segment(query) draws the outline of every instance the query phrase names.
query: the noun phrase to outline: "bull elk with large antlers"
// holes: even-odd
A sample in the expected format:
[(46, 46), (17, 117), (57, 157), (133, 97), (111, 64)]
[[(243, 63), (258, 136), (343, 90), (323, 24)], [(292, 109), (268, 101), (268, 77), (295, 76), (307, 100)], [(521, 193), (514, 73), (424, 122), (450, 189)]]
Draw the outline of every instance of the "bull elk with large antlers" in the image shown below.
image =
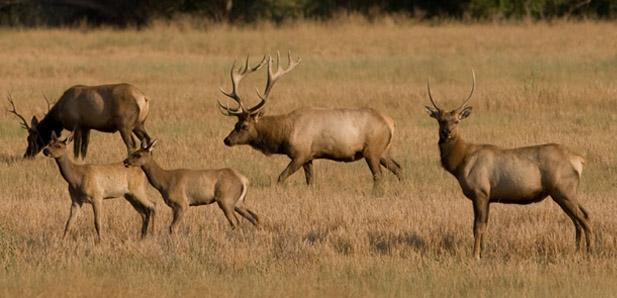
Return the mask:
[(587, 250), (591, 249), (593, 232), (588, 213), (577, 200), (577, 190), (585, 159), (559, 144), (547, 144), (509, 149), (505, 149), (492, 145), (467, 143), (458, 132), (458, 123), (471, 114), (472, 107), (467, 105), (475, 88), (475, 75), (472, 71), (473, 81), (471, 92), (462, 105), (451, 111), (442, 110), (435, 102), (431, 93), (430, 85), (427, 81), (428, 96), (433, 106), (425, 106), (429, 116), (437, 120), (439, 124), (439, 149), (443, 168), (457, 178), (464, 195), (472, 201), (474, 213), (474, 257), (479, 260), (488, 221), (490, 203), (527, 204), (539, 202), (550, 196), (570, 218), (574, 224), (577, 250), (581, 252), (581, 230), (585, 234)]
[(380, 165), (391, 171), (401, 180), (401, 167), (389, 154), (390, 147), (394, 132), (394, 121), (387, 116), (373, 109), (368, 108), (346, 109), (333, 109), (301, 108), (284, 115), (264, 116), (264, 109), (274, 85), (281, 77), (291, 71), (300, 63), (300, 59), (294, 60), (288, 55), (289, 62), (286, 70), (279, 65), (280, 58), (277, 53), (276, 63), (277, 71), (273, 70), (273, 57), (267, 58), (268, 72), (266, 85), (263, 95), (256, 91), (261, 102), (248, 109), (237, 92), (240, 81), (247, 75), (260, 69), (266, 62), (265, 56), (258, 65), (250, 67), (248, 56), (244, 66), (237, 70), (234, 63), (231, 69), (232, 92), (220, 91), (236, 102), (239, 107), (231, 108), (219, 102), (219, 107), (223, 115), (237, 117), (237, 122), (233, 130), (224, 140), (225, 145), (230, 146), (247, 144), (267, 155), (274, 154), (285, 154), (292, 160), (278, 178), (278, 182), (282, 183), (291, 175), (302, 167), (304, 171), (307, 185), (313, 184), (312, 160), (317, 159), (327, 159), (337, 161), (349, 162), (365, 158), (374, 178), (374, 189), (378, 189), (382, 176)]
[(111, 85), (89, 86), (78, 85), (67, 89), (57, 102), (51, 108), (48, 100), (48, 112), (40, 121), (34, 115), (29, 124), (23, 116), (17, 112), (12, 98), (9, 94), (8, 100), (12, 109), (8, 111), (14, 114), (21, 120), (22, 127), (28, 131), (28, 146), (24, 155), (25, 158), (34, 158), (50, 141), (52, 133), (59, 135), (64, 128), (74, 132), (74, 156), (85, 158), (88, 146), (90, 129), (111, 133), (119, 131), (128, 151), (139, 148), (132, 134), (138, 137), (142, 143), (150, 143), (150, 137), (143, 126), (149, 113), (149, 100), (140, 90), (129, 84), (113, 84)]

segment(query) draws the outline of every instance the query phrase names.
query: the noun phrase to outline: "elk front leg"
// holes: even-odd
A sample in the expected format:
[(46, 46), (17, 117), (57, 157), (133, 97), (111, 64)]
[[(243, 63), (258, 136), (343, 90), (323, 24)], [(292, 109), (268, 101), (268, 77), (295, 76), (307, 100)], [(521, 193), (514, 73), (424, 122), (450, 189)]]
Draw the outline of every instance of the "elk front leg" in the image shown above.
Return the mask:
[(278, 179), (278, 183), (281, 184), (291, 175), (297, 171), (304, 163), (304, 162), (298, 159), (292, 159), (292, 160), (288, 165), (284, 171), (279, 175)]
[(177, 230), (177, 225), (179, 224), (183, 217), (185, 213), (187, 207), (179, 205), (177, 205), (172, 207), (173, 213), (173, 217), (172, 222), (169, 229), (169, 233), (172, 235), (175, 235)]
[(81, 146), (80, 150), (82, 159), (85, 159), (87, 152), (89, 141), (90, 130), (88, 129), (84, 129), (83, 131), (82, 129), (81, 140)]
[(102, 198), (94, 197), (96, 198), (91, 198), (92, 205), (94, 217), (94, 222), (97, 235), (97, 239), (96, 242), (99, 243), (102, 241), (101, 231), (102, 203)]
[(305, 175), (307, 185), (312, 185), (314, 184), (313, 173), (313, 167), (312, 160), (307, 162), (303, 165), (303, 168)]
[(76, 127), (73, 131), (73, 136), (74, 140), (73, 144), (74, 158), (79, 160), (80, 156), (82, 143), (82, 131), (80, 128)]
[(474, 215), (474, 226), (473, 230), (474, 234), (474, 257), (480, 261), (484, 238), (486, 231), (488, 221), (489, 211), (489, 200), (487, 196), (479, 195), (472, 199), (473, 203)]

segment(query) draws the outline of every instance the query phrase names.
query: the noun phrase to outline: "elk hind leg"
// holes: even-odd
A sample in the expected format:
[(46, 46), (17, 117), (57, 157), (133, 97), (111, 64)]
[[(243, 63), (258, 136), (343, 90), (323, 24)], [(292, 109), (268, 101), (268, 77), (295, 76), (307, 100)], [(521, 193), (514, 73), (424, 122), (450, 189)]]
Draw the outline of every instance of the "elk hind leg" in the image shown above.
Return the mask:
[(120, 130), (120, 132), (122, 139), (125, 144), (126, 145), (128, 154), (130, 154), (136, 147), (136, 142), (132, 135), (130, 130), (126, 129), (122, 129), (124, 130)]
[(569, 197), (560, 192), (551, 195), (554, 200), (571, 219), (575, 227), (575, 234), (576, 248), (578, 252), (582, 252), (581, 239), (581, 230), (583, 230), (585, 234), (585, 237), (588, 253), (591, 249), (593, 235), (593, 231), (591, 225), (589, 221), (589, 217), (585, 209), (581, 207), (577, 200)]
[(130, 194), (126, 194), (125, 197), (127, 200), (140, 215), (142, 219), (141, 238), (145, 238), (148, 232), (148, 228), (150, 224), (152, 212), (151, 212), (150, 208), (146, 207), (135, 195)]
[(144, 147), (144, 145), (150, 144), (151, 140), (151, 138), (144, 128), (143, 125), (144, 124), (141, 124), (133, 129), (133, 134), (135, 134), (140, 141), (142, 147)]
[(365, 154), (365, 159), (373, 176), (373, 182), (374, 180), (373, 189), (373, 193), (377, 195), (379, 195), (383, 193), (382, 187), (381, 184), (382, 178), (382, 174), (380, 166), (380, 158), (367, 154), (366, 156)]
[(239, 214), (250, 222), (255, 226), (258, 226), (259, 224), (259, 218), (251, 211), (246, 208), (239, 206), (237, 206), (233, 209)]

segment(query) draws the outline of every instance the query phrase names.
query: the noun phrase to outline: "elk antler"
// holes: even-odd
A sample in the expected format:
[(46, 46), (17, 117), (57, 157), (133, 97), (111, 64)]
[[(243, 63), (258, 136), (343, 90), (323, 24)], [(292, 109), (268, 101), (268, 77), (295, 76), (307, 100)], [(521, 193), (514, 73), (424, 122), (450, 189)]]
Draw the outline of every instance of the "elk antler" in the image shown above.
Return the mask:
[(429, 98), (434, 107), (439, 111), (441, 111), (441, 110), (437, 105), (434, 100), (432, 96), (430, 86), (430, 82), (428, 78), (427, 81), (427, 89)]
[(22, 122), (21, 125), (24, 129), (29, 130), (30, 128), (25, 118), (16, 111), (16, 108), (11, 94), (9, 91), (7, 98), (7, 99), (10, 104), (12, 108), (12, 111), (10, 108), (8, 111), (13, 114), (20, 118)]
[(249, 67), (249, 56), (247, 55), (246, 61), (244, 67), (240, 67), (236, 72), (235, 66), (236, 64), (235, 60), (232, 66), (230, 71), (230, 75), (232, 83), (232, 89), (229, 93), (220, 88), (219, 89), (222, 93), (236, 102), (240, 107), (236, 109), (229, 108), (227, 105), (223, 105), (219, 100), (219, 108), (224, 115), (229, 116), (236, 116), (248, 113), (249, 110), (245, 108), (243, 103), (237, 92), (238, 87), (241, 80), (247, 75), (261, 68), (264, 64), (267, 58), (264, 56), (260, 63), (253, 67)]
[(475, 73), (473, 69), (472, 70), (472, 87), (471, 91), (469, 95), (465, 100), (462, 105), (457, 108), (457, 110), (459, 110), (466, 106), (467, 102), (469, 101), (473, 94), (475, 89), (475, 84), (476, 80), (475, 77)]
[(277, 69), (276, 73), (273, 73), (272, 66), (272, 57), (270, 56), (268, 60), (268, 75), (265, 90), (262, 96), (257, 89), (257, 94), (261, 100), (260, 102), (249, 110), (249, 113), (252, 114), (259, 112), (265, 105), (271, 90), (278, 79), (292, 70), (301, 62), (301, 57), (294, 61), (291, 56), (291, 51), (288, 52), (288, 65), (287, 69), (280, 68), (280, 52), (277, 51), (276, 64)]
[(43, 95), (45, 101), (46, 101), (47, 107), (48, 109), (47, 108), (47, 113), (51, 110), (52, 104), (48, 98), (44, 93), (41, 94)]

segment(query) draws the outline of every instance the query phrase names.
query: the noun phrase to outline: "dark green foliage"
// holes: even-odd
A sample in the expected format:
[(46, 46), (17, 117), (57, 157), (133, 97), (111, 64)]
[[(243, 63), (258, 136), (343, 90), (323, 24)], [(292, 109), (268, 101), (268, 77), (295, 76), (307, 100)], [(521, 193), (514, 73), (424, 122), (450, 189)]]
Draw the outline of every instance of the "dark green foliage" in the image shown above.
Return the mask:
[(515, 19), (590, 18), (612, 19), (617, 16), (617, 0), (386, 0), (382, 1), (366, 0), (184, 0), (0, 0), (0, 25), (47, 26), (60, 26), (86, 23), (92, 25), (108, 24), (121, 27), (146, 25), (154, 18), (169, 18), (179, 14), (185, 14), (217, 22), (251, 23), (260, 20), (268, 20), (278, 23), (299, 18), (314, 19), (329, 19), (343, 13), (353, 13), (363, 15), (370, 19), (385, 14), (399, 14), (421, 19), (490, 20)]

